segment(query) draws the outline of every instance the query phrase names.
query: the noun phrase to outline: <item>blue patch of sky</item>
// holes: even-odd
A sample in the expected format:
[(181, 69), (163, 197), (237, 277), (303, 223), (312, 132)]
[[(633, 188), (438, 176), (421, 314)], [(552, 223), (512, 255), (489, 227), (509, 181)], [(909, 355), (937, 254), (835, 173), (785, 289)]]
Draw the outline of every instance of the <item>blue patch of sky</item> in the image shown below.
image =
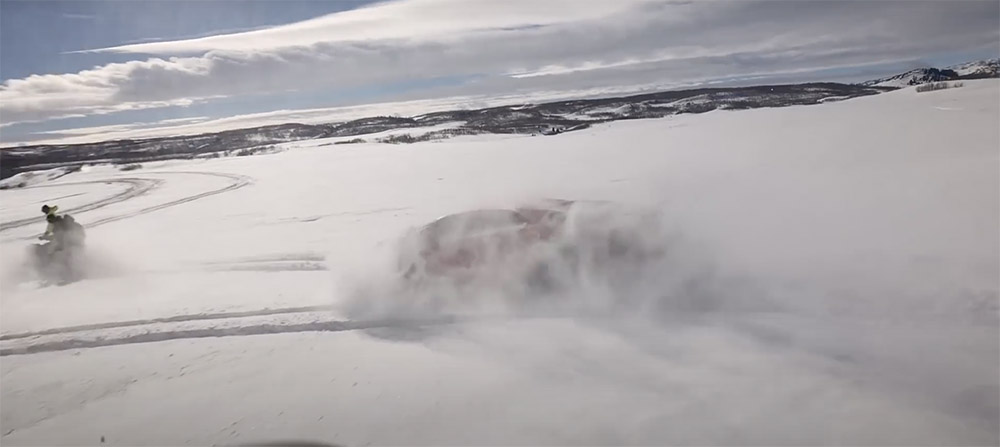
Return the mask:
[(261, 28), (291, 23), (373, 4), (375, 0), (281, 0), (230, 0), (224, 1), (178, 0), (102, 1), (76, 0), (40, 1), (2, 0), (0, 4), (0, 81), (23, 78), (35, 74), (73, 73), (99, 65), (138, 59), (141, 55), (105, 53), (71, 53), (80, 50), (93, 49), (149, 41), (182, 39)]

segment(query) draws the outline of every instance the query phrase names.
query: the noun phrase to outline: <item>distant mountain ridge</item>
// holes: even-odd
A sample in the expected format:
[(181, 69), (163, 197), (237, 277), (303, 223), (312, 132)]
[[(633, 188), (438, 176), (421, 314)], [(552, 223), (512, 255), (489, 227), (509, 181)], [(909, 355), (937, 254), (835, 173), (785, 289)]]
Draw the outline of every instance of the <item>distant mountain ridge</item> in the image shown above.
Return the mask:
[(293, 123), (194, 135), (62, 145), (40, 145), (11, 147), (0, 149), (0, 178), (6, 178), (21, 172), (98, 163), (122, 164), (148, 161), (205, 157), (233, 151), (249, 154), (251, 149), (279, 143), (319, 138), (360, 136), (393, 130), (451, 125), (419, 135), (376, 140), (391, 143), (405, 143), (484, 133), (551, 135), (585, 128), (597, 123), (630, 119), (656, 118), (685, 113), (701, 113), (719, 109), (732, 110), (814, 104), (876, 94), (889, 89), (877, 87), (831, 83), (802, 84), (680, 90), (611, 98), (569, 100), (537, 104), (510, 105), (473, 110), (456, 110), (436, 112), (409, 117), (383, 116), (363, 118), (346, 122), (314, 125)]
[(941, 69), (932, 67), (914, 69), (909, 71), (888, 77), (861, 82), (859, 85), (875, 87), (900, 88), (934, 82), (969, 79), (997, 78), (1000, 65), (1000, 59), (987, 59), (952, 66)]
[(655, 118), (686, 113), (816, 104), (871, 95), (904, 87), (933, 82), (966, 79), (997, 78), (1000, 65), (998, 59), (987, 59), (942, 68), (920, 68), (896, 75), (855, 84), (814, 83), (722, 88), (703, 88), (608, 98), (568, 100), (537, 104), (508, 105), (474, 110), (454, 110), (429, 113), (410, 117), (388, 116), (367, 117), (345, 122), (324, 124), (307, 124), (291, 123), (200, 134), (153, 138), (118, 140), (79, 144), (33, 145), (0, 148), (0, 178), (7, 178), (17, 173), (59, 167), (70, 167), (101, 163), (131, 163), (160, 160), (218, 156), (223, 153), (251, 154), (266, 146), (279, 143), (320, 138), (360, 136), (394, 130), (439, 126), (448, 123), (454, 124), (416, 136), (408, 135), (377, 139), (376, 142), (405, 143), (484, 133), (551, 135), (585, 128), (597, 123), (630, 119)]
[(955, 65), (947, 67), (958, 74), (958, 75), (967, 79), (982, 78), (993, 78), (1000, 77), (1000, 58), (994, 58)]

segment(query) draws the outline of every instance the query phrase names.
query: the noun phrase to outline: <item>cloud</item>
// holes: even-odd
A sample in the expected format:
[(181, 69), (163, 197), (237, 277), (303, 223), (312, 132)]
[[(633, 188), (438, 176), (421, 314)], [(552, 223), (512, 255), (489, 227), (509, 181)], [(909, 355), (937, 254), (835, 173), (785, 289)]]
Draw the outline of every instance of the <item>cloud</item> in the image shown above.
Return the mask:
[(630, 8), (640, 2), (633, 0), (622, 0), (614, 2), (580, 2), (573, 0), (550, 0), (540, 3), (497, 1), (472, 2), (457, 0), (404, 0), (336, 13), (296, 23), (251, 31), (164, 42), (135, 44), (89, 50), (93, 52), (141, 53), (150, 54), (198, 54), (210, 51), (263, 51), (295, 46), (306, 46), (322, 42), (326, 43), (402, 39), (442, 38), (451, 40), (471, 32), (494, 30), (529, 29), (534, 27), (601, 18)]
[[(184, 76), (191, 78), (206, 73), (205, 61), (201, 59), (184, 60), (173, 58), (167, 60), (157, 59), (110, 64), (73, 74), (51, 75), (33, 75), (26, 78), (5, 81), (0, 88), (0, 103), (5, 124), (108, 113), (171, 106), (186, 106), (218, 95), (192, 96), (163, 91), (166, 86), (179, 86), (185, 82)], [(127, 95), (129, 87), (157, 82), (161, 82), (156, 91), (151, 91), (140, 100), (129, 99)]]
[(400, 0), (267, 29), (192, 39), (137, 44), (93, 50), (99, 52), (158, 54), (153, 58), (104, 65), (77, 73), (35, 76), (5, 81), (0, 88), (5, 123), (191, 104), (216, 98), (298, 91), (348, 90), (437, 77), (475, 75), (477, 80), (443, 89), (457, 96), (637, 85), (673, 85), (778, 72), (786, 73), (918, 59), (939, 53), (994, 47), (1000, 40), (1000, 6), (995, 2), (686, 2), (596, 2), (556, 1), (538, 4), (502, 1)]
[[(53, 140), (53, 143), (57, 142), (65, 144), (71, 144), (74, 137), (98, 137), (94, 140), (126, 138), (133, 131), (147, 130), (151, 131), (172, 129), (182, 125), (208, 121), (209, 117), (199, 116), (164, 120), (153, 122), (139, 122), (133, 123), (63, 129), (55, 131), (38, 132), (34, 135), (45, 136), (67, 137), (67, 141)], [(114, 135), (123, 135), (118, 138)]]
[(65, 19), (76, 20), (97, 20), (99, 16), (87, 14), (64, 13), (60, 16)]

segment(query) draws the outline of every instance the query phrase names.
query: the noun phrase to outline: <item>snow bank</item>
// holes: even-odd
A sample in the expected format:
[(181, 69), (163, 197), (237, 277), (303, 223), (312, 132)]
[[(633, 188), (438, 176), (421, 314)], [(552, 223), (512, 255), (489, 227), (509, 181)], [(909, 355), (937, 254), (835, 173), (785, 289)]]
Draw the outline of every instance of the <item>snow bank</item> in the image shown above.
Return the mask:
[(0, 181), (0, 189), (19, 188), (38, 184), (54, 180), (64, 176), (72, 172), (69, 168), (52, 168), (54, 169), (24, 172), (9, 177)]

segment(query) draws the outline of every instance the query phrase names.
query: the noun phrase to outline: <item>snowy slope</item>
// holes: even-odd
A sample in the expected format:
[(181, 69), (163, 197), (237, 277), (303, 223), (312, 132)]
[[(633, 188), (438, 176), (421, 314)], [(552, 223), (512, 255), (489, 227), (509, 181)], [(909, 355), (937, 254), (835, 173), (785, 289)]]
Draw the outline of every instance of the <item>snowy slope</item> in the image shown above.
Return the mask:
[[(76, 214), (87, 230), (97, 277), (60, 287), (37, 288), (23, 280), (17, 262), (40, 223), (0, 230), (3, 266), (0, 294), (0, 428), (2, 445), (202, 445), (307, 440), (343, 445), (557, 445), (573, 444), (722, 445), (994, 445), (1000, 442), (998, 307), (1000, 163), (1000, 81), (979, 79), (960, 88), (918, 94), (911, 89), (818, 106), (728, 111), (609, 123), (552, 137), (480, 135), (413, 145), (298, 143), (285, 152), (252, 157), (146, 163), (141, 171), (122, 172), (100, 168), (68, 175), (52, 185), (137, 178), (144, 184), (80, 188), (81, 196), (107, 205)], [(540, 197), (612, 200), (659, 209), (666, 217), (671, 261), (631, 286), (586, 287), (557, 313), (527, 314), (518, 302), (503, 296), (474, 297), (498, 303), (475, 318), (452, 323), (355, 317), (345, 308), (365, 286), (388, 280), (384, 249), (406, 229), (456, 211), (509, 205)], [(0, 190), (4, 224), (31, 214), (37, 200), (59, 202), (74, 191), (61, 187)], [(619, 315), (602, 311), (622, 299), (641, 309)], [(367, 297), (379, 306), (408, 296)], [(142, 193), (119, 196), (130, 186)]]
[(0, 189), (19, 188), (57, 179), (69, 173), (69, 170), (65, 168), (56, 168), (52, 169), (24, 172), (11, 176), (0, 181)]
[(987, 59), (950, 66), (943, 69), (929, 67), (916, 69), (892, 76), (862, 82), (860, 85), (872, 87), (886, 87), (899, 88), (935, 82), (964, 79), (974, 79), (997, 78), (1000, 65), (1000, 59)]
[(947, 69), (943, 70), (932, 68), (919, 68), (896, 75), (888, 77), (863, 82), (862, 85), (876, 87), (893, 87), (898, 88), (922, 84), (932, 82), (944, 81), (954, 79), (958, 76), (955, 72)]
[(974, 78), (982, 78), (997, 77), (1000, 66), (1000, 59), (988, 59), (960, 64), (948, 67), (947, 68), (955, 72), (960, 76)]

